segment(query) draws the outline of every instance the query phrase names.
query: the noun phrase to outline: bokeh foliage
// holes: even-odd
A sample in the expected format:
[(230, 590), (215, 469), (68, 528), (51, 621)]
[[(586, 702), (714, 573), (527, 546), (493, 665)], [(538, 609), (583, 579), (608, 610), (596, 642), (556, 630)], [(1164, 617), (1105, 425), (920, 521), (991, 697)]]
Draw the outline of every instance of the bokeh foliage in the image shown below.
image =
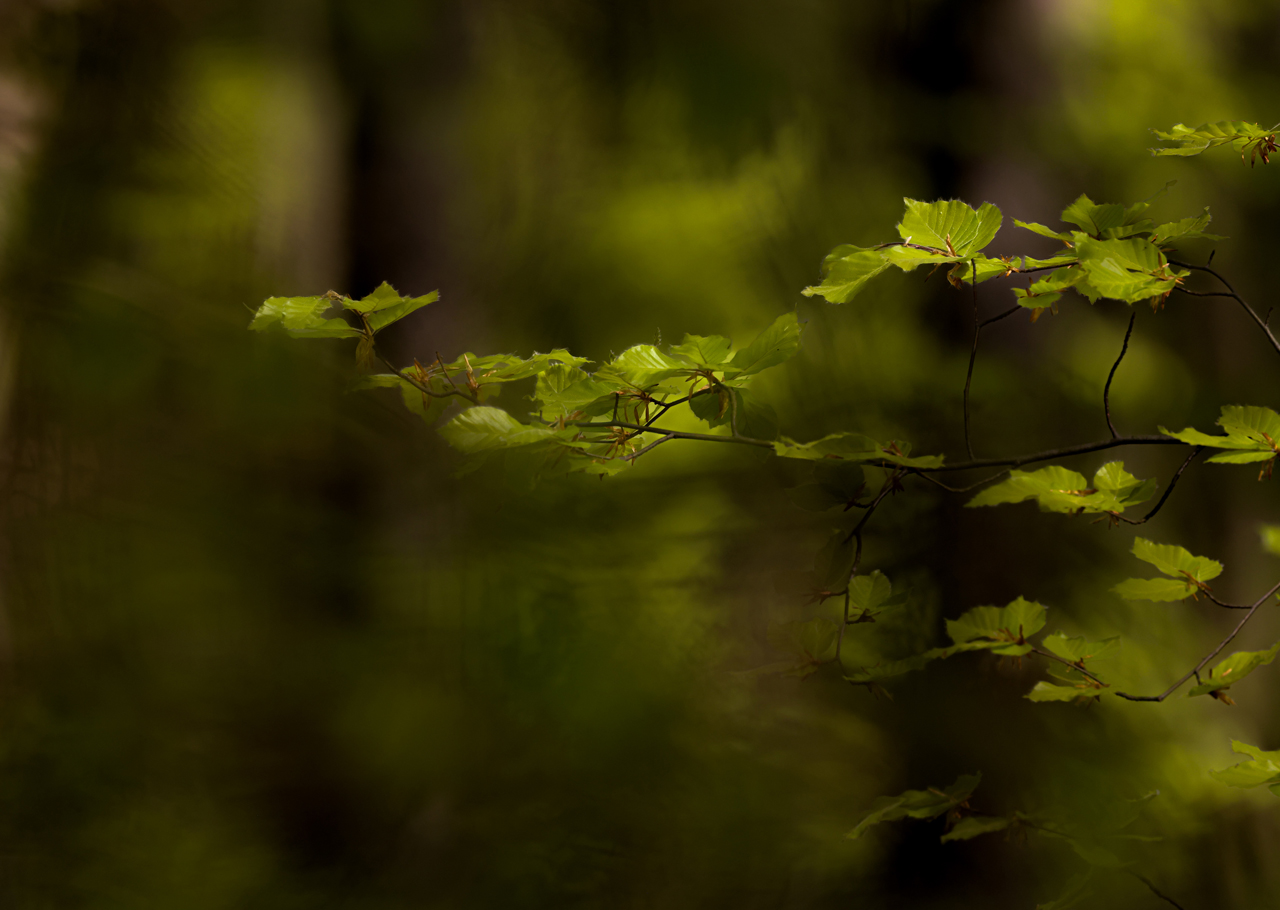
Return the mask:
[[(457, 458), (391, 391), (350, 395), (350, 345), (248, 335), (250, 313), (264, 298), (338, 290), (360, 300), (381, 284), (442, 298), (386, 332), (395, 359), (565, 348), (603, 363), (632, 344), (723, 333), (740, 346), (792, 310), (806, 323), (800, 355), (754, 384), (794, 440), (851, 430), (956, 455), (972, 300), (941, 281), (890, 272), (842, 308), (800, 295), (837, 243), (875, 244), (901, 216), (901, 199), (966, 198), (1047, 225), (1076, 197), (1130, 204), (1178, 181), (1151, 209), (1156, 224), (1213, 206), (1219, 267), (1252, 299), (1267, 298), (1280, 177), (1225, 154), (1148, 158), (1149, 127), (1273, 117), (1279, 11), (1273, 3), (1067, 2), (503, 2), (141, 0), (47, 4), (16, 0), (3, 7), (4, 354), (7, 389), (3, 735), (0, 739), (0, 895), (18, 907), (815, 906), (1028, 907), (1062, 894), (1082, 864), (1067, 844), (988, 837), (941, 845), (942, 819), (877, 826), (855, 842), (842, 837), (877, 799), (981, 773), (986, 809), (1118, 825), (1136, 805), (1141, 870), (1187, 906), (1264, 907), (1276, 889), (1277, 816), (1268, 789), (1228, 790), (1207, 773), (1232, 765), (1231, 741), (1277, 746), (1273, 668), (1257, 669), (1228, 706), (1207, 698), (1081, 709), (1022, 700), (1037, 676), (998, 656), (936, 662), (879, 701), (820, 672), (801, 680), (746, 672), (778, 659), (768, 629), (811, 614), (798, 583), (830, 526), (792, 503), (812, 468), (746, 452), (665, 447), (624, 476), (529, 484), (518, 464), (456, 478)], [(874, 623), (875, 648), (908, 656), (936, 646), (966, 609), (1025, 597), (1048, 606), (1056, 626), (1095, 641), (1122, 634), (1124, 682), (1147, 691), (1196, 658), (1225, 621), (1194, 603), (1127, 602), (1108, 590), (1133, 571), (1133, 532), (1017, 505), (985, 510), (913, 489), (869, 536), (865, 563), (911, 591), (900, 622)], [(977, 454), (1022, 451), (1101, 435), (1100, 386), (1123, 338), (1129, 308), (1105, 301), (994, 327), (973, 385)], [(1270, 406), (1271, 353), (1224, 302), (1185, 301), (1139, 318), (1111, 403), (1122, 428), (1210, 427), (1224, 402)], [(1215, 590), (1241, 601), (1271, 582), (1277, 564), (1257, 546), (1258, 523), (1275, 519), (1275, 494), (1247, 468), (1208, 464), (1189, 474), (1146, 536), (1226, 564)], [(1090, 907), (1158, 906), (1143, 884), (1122, 874), (1094, 882)], [(1125, 457), (1136, 477), (1169, 476), (1177, 456), (1145, 450)], [(983, 312), (1011, 305), (1007, 289), (981, 285)], [(519, 413), (533, 380), (503, 390), (499, 403)], [(1260, 649), (1278, 636), (1265, 615), (1244, 646)], [(1010, 223), (995, 237), (992, 254), (1014, 253)], [(1088, 477), (1110, 458), (1071, 464)]]

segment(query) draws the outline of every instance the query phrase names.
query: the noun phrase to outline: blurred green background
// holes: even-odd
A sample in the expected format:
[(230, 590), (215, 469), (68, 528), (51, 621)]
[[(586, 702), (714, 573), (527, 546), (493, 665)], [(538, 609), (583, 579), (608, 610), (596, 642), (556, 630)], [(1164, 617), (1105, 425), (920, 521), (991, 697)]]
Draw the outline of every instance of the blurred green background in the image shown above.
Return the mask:
[[(249, 312), (271, 294), (367, 293), (381, 281), (443, 299), (397, 326), (388, 344), (396, 359), (564, 347), (599, 360), (632, 344), (721, 332), (741, 343), (793, 307), (807, 323), (801, 355), (760, 386), (795, 439), (846, 429), (913, 440), (917, 451), (963, 455), (960, 410), (973, 304), (938, 277), (891, 275), (844, 308), (801, 297), (831, 246), (891, 239), (903, 196), (991, 201), (1006, 212), (996, 252), (1049, 252), (1011, 218), (1051, 223), (1076, 195), (1132, 203), (1177, 180), (1155, 209), (1158, 222), (1213, 208), (1220, 266), (1263, 311), (1270, 308), (1280, 176), (1223, 152), (1190, 161), (1147, 156), (1151, 126), (1277, 117), (1280, 3), (1152, 0), (614, 0), (5, 0), (0, 3), (0, 215), (5, 498), (0, 686), (0, 895), (6, 906), (29, 908), (823, 908), (1029, 908), (1055, 897), (1084, 865), (1064, 842), (999, 836), (940, 846), (941, 820), (883, 826), (857, 842), (842, 839), (874, 797), (982, 771), (979, 807), (1089, 817), (1157, 789), (1134, 828), (1133, 867), (1189, 908), (1270, 907), (1280, 886), (1276, 798), (1219, 787), (1205, 772), (1231, 764), (1229, 738), (1280, 748), (1274, 672), (1236, 687), (1234, 709), (1207, 699), (1078, 707), (1025, 702), (1036, 667), (961, 657), (902, 680), (886, 703), (824, 671), (804, 681), (742, 672), (773, 661), (768, 624), (815, 615), (793, 587), (831, 523), (787, 502), (797, 472), (730, 447), (665, 446), (624, 476), (529, 485), (498, 465), (458, 479), (459, 458), (393, 397), (345, 392), (355, 372), (349, 345), (248, 334)], [(1132, 531), (1017, 507), (975, 512), (917, 480), (874, 519), (864, 562), (912, 590), (909, 606), (870, 639), (893, 657), (941, 642), (943, 618), (1022, 594), (1051, 606), (1051, 627), (1126, 638), (1116, 678), (1158, 692), (1219, 638), (1228, 620), (1199, 604), (1126, 604), (1106, 591), (1133, 573)], [(988, 332), (974, 382), (975, 447), (986, 456), (1104, 438), (1100, 391), (1129, 319), (1123, 304), (1066, 299), (1059, 316), (1004, 321)], [(1274, 355), (1228, 301), (1176, 298), (1157, 316), (1143, 308), (1111, 400), (1122, 433), (1210, 425), (1222, 402), (1276, 406)], [(1220, 595), (1252, 600), (1279, 568), (1257, 547), (1258, 522), (1278, 517), (1275, 489), (1245, 467), (1196, 466), (1144, 535), (1225, 561)], [(1167, 907), (1130, 874), (1101, 874), (1086, 908)], [(1129, 469), (1167, 482), (1177, 451), (1124, 452)], [(1269, 645), (1280, 621), (1264, 613), (1240, 645)], [(1012, 303), (1006, 284), (980, 286), (984, 315)], [(510, 389), (499, 403), (520, 414), (527, 389)], [(1097, 454), (1070, 463), (1089, 474), (1107, 458)]]

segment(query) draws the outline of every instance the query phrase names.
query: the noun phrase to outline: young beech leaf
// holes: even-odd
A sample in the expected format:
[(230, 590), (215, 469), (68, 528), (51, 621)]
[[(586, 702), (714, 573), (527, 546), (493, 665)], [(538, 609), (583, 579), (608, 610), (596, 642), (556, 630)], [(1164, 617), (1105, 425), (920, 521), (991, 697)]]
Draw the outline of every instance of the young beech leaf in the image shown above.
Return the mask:
[(415, 298), (402, 297), (389, 283), (384, 281), (375, 291), (359, 301), (344, 298), (342, 302), (345, 309), (361, 314), (371, 330), (375, 333), (415, 311), (440, 299), (438, 290)]
[(901, 659), (890, 661), (883, 661), (873, 666), (846, 670), (844, 679), (855, 684), (865, 684), (888, 679), (921, 669), (935, 660), (944, 659), (959, 653), (981, 650), (988, 650), (999, 646), (982, 639), (978, 639), (944, 648), (937, 648)]
[(1061, 213), (1061, 220), (1066, 223), (1076, 224), (1082, 231), (1096, 237), (1101, 237), (1105, 231), (1125, 225), (1126, 208), (1119, 204), (1096, 204), (1086, 194), (1082, 194)]
[(1087, 679), (1083, 679), (1078, 683), (1067, 686), (1040, 681), (1034, 687), (1025, 697), (1034, 702), (1067, 702), (1099, 696), (1104, 690), (1096, 683)]
[(968, 508), (1020, 502), (1035, 498), (1041, 510), (1065, 513), (1121, 513), (1128, 507), (1146, 501), (1155, 493), (1155, 480), (1140, 481), (1124, 470), (1122, 462), (1111, 462), (1100, 468), (1095, 474), (1091, 485), (1078, 473), (1059, 466), (1050, 466), (1033, 472), (1011, 471), (1009, 478), (982, 491), (969, 501)]
[(1003, 258), (991, 258), (981, 254), (956, 264), (948, 273), (948, 281), (958, 288), (962, 282), (973, 282), (973, 274), (976, 270), (978, 284), (993, 278), (1008, 276), (1021, 270), (1022, 261), (1021, 257)]
[(1069, 910), (1080, 907), (1083, 901), (1093, 895), (1088, 886), (1093, 874), (1093, 869), (1091, 866), (1086, 872), (1074, 874), (1068, 882), (1066, 891), (1054, 900), (1036, 905), (1036, 910)]
[(1010, 817), (989, 817), (969, 816), (964, 818), (947, 833), (941, 837), (941, 842), (968, 840), (981, 835), (1006, 830), (1013, 821)]
[(963, 807), (981, 781), (981, 774), (960, 776), (952, 785), (944, 789), (908, 790), (895, 797), (879, 797), (872, 805), (869, 811), (845, 837), (852, 839), (858, 839), (872, 826), (878, 823), (906, 818), (929, 819)]
[(1222, 121), (1191, 128), (1179, 123), (1167, 131), (1151, 130), (1159, 140), (1172, 143), (1172, 146), (1150, 149), (1154, 156), (1196, 156), (1211, 148), (1229, 144), (1242, 155), (1249, 153), (1255, 156), (1261, 154), (1265, 164), (1269, 155), (1275, 148), (1275, 127), (1269, 130), (1262, 128), (1259, 124), (1242, 121)]
[(1041, 644), (1052, 653), (1074, 663), (1111, 658), (1119, 651), (1120, 643), (1119, 635), (1097, 642), (1089, 642), (1083, 636), (1075, 637), (1068, 637), (1061, 632), (1056, 632), (1043, 638)]
[(813, 460), (838, 459), (856, 462), (879, 461), (910, 467), (940, 467), (944, 456), (928, 456), (910, 457), (910, 445), (899, 440), (883, 445), (864, 435), (853, 433), (842, 433), (830, 435), (808, 443), (799, 443), (784, 436), (774, 443), (774, 453), (781, 457)]
[(730, 340), (722, 336), (699, 336), (686, 334), (682, 343), (671, 348), (670, 353), (673, 357), (684, 360), (693, 365), (701, 367), (720, 368), (728, 363), (731, 346)]
[(278, 323), (291, 336), (297, 338), (360, 338), (365, 333), (339, 318), (327, 318), (323, 315), (333, 307), (335, 300), (328, 296), (314, 297), (273, 297), (265, 301), (256, 312), (249, 328), (255, 331), (262, 331)]
[(1201, 683), (1189, 691), (1189, 697), (1217, 693), (1227, 688), (1259, 667), (1270, 664), (1280, 650), (1280, 641), (1269, 649), (1251, 652), (1237, 652), (1220, 662), (1206, 674), (1200, 677)]
[(1184, 218), (1178, 221), (1162, 224), (1155, 228), (1152, 235), (1152, 242), (1162, 247), (1178, 244), (1185, 241), (1200, 239), (1221, 240), (1226, 238), (1217, 235), (1206, 233), (1204, 229), (1208, 226), (1212, 219), (1207, 206), (1203, 215)]
[(795, 313), (791, 312), (778, 317), (773, 324), (760, 333), (748, 346), (737, 352), (723, 370), (726, 376), (735, 375), (751, 375), (788, 360), (799, 351), (801, 328)]
[(831, 303), (840, 304), (846, 303), (859, 293), (867, 282), (887, 269), (890, 265), (880, 250), (862, 248), (847, 244), (836, 247), (824, 260), (822, 270), (825, 277), (821, 285), (803, 288), (802, 293), (806, 296), (821, 296)]
[(1263, 549), (1267, 552), (1273, 555), (1280, 555), (1280, 525), (1263, 525), (1260, 530)]
[(773, 408), (745, 390), (732, 388), (723, 388), (715, 392), (701, 394), (691, 399), (688, 404), (693, 413), (712, 427), (736, 425), (738, 435), (754, 439), (774, 439), (777, 435), (777, 416)]
[(888, 603), (892, 593), (892, 583), (878, 569), (868, 574), (855, 576), (849, 584), (849, 606), (851, 618), (871, 618), (894, 604)]
[(1063, 291), (1075, 285), (1083, 278), (1085, 273), (1080, 268), (1058, 268), (1049, 275), (1032, 282), (1027, 289), (1015, 288), (1013, 292), (1019, 304), (1024, 307), (1032, 309), (1040, 309), (1050, 306), (1060, 298)]
[(442, 427), (439, 432), (451, 446), (467, 453), (472, 453), (495, 449), (519, 447), (552, 440), (554, 434), (552, 429), (521, 424), (505, 411), (496, 408), (480, 406), (463, 411)]
[(1254, 746), (1232, 740), (1233, 751), (1249, 756), (1253, 759), (1219, 771), (1209, 771), (1210, 777), (1225, 785), (1245, 789), (1266, 785), (1274, 795), (1280, 796), (1280, 751), (1265, 752)]
[(1211, 436), (1189, 427), (1176, 433), (1160, 426), (1161, 433), (1189, 444), (1232, 450), (1209, 458), (1208, 462), (1227, 463), (1271, 462), (1280, 450), (1277, 445), (1280, 440), (1280, 415), (1270, 408), (1250, 406), (1224, 406), (1217, 422), (1225, 432), (1225, 436)]
[(1014, 224), (1019, 227), (1049, 238), (1067, 241), (1071, 239), (1071, 232), (1057, 232), (1046, 226), (1036, 223), (1023, 222), (1015, 219)]
[(990, 203), (985, 203), (977, 210), (960, 200), (943, 200), (927, 203), (905, 198), (906, 212), (897, 229), (904, 242), (932, 248), (946, 255), (963, 258), (976, 254), (993, 240), (1001, 225), (1002, 217), (1000, 210)]
[(1142, 538), (1135, 538), (1132, 550), (1134, 556), (1151, 564), (1170, 579), (1128, 579), (1112, 589), (1123, 598), (1130, 600), (1173, 601), (1192, 596), (1205, 587), (1207, 582), (1221, 574), (1223, 567), (1221, 563), (1204, 557), (1196, 556), (1180, 546), (1156, 544)]
[(1006, 656), (1020, 656), (1029, 652), (1032, 648), (1024, 640), (1044, 627), (1046, 620), (1046, 609), (1041, 605), (1020, 597), (1004, 607), (985, 606), (972, 609), (963, 614), (959, 619), (946, 621), (947, 633), (957, 645), (981, 641), (980, 647), (992, 650), (996, 654)]

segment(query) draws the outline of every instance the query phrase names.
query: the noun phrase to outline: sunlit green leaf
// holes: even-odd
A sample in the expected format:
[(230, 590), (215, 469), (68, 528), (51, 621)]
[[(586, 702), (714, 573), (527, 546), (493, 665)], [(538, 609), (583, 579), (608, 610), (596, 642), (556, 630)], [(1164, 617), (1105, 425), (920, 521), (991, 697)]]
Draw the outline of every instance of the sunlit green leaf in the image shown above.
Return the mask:
[(685, 360), (695, 366), (719, 369), (728, 363), (731, 346), (730, 340), (722, 336), (700, 336), (686, 334), (682, 343), (671, 348), (670, 353), (673, 357)]
[(259, 307), (249, 327), (252, 331), (262, 331), (277, 323), (294, 337), (329, 338), (360, 338), (364, 334), (361, 330), (351, 326), (340, 318), (327, 318), (323, 315), (334, 306), (334, 300), (327, 296), (314, 297), (274, 297), (267, 300)]
[(1135, 538), (1131, 552), (1136, 558), (1149, 563), (1165, 574), (1175, 578), (1190, 578), (1200, 582), (1205, 582), (1217, 577), (1223, 570), (1222, 564), (1209, 558), (1194, 555), (1181, 546), (1156, 544), (1142, 538)]
[(1226, 433), (1222, 436), (1211, 436), (1189, 427), (1176, 433), (1160, 427), (1163, 434), (1190, 444), (1238, 451), (1228, 452), (1211, 457), (1207, 461), (1221, 463), (1247, 463), (1257, 461), (1270, 461), (1280, 450), (1277, 444), (1280, 439), (1280, 415), (1270, 408), (1251, 406), (1224, 406), (1217, 422)]
[(377, 332), (413, 312), (439, 299), (439, 291), (434, 291), (426, 295), (413, 298), (402, 297), (390, 284), (384, 281), (377, 289), (363, 299), (356, 301), (344, 298), (342, 302), (346, 309), (362, 314), (372, 331)]
[(1194, 594), (1198, 589), (1184, 581), (1166, 578), (1139, 579), (1133, 577), (1114, 586), (1112, 590), (1126, 600), (1171, 601), (1179, 601)]
[(928, 456), (910, 457), (910, 445), (897, 440), (884, 446), (869, 437), (853, 433), (842, 433), (830, 435), (808, 443), (802, 443), (783, 437), (774, 443), (774, 452), (781, 457), (815, 460), (836, 458), (860, 462), (881, 461), (903, 466), (928, 468), (942, 466), (943, 456)]
[(1155, 480), (1140, 481), (1124, 470), (1122, 462), (1110, 462), (1096, 472), (1091, 486), (1079, 473), (1057, 466), (1050, 466), (1033, 472), (1011, 471), (1009, 478), (980, 492), (967, 505), (971, 507), (989, 506), (1035, 499), (1042, 511), (1100, 513), (1120, 513), (1129, 507), (1146, 501), (1155, 493)]
[(1106, 659), (1114, 656), (1120, 648), (1120, 638), (1116, 636), (1096, 642), (1087, 641), (1083, 636), (1069, 637), (1059, 631), (1042, 638), (1041, 644), (1053, 654), (1073, 662), (1082, 662)]
[(1088, 698), (1100, 695), (1105, 690), (1089, 681), (1085, 680), (1075, 685), (1065, 686), (1039, 681), (1025, 697), (1034, 702), (1072, 702), (1082, 698)]
[(1160, 246), (1174, 245), (1186, 241), (1200, 239), (1220, 240), (1225, 238), (1218, 235), (1206, 233), (1205, 230), (1211, 221), (1211, 216), (1207, 207), (1202, 215), (1180, 219), (1179, 221), (1162, 224), (1154, 229), (1152, 237), (1152, 242)]
[(1242, 154), (1259, 145), (1265, 148), (1267, 141), (1274, 142), (1274, 130), (1266, 130), (1256, 123), (1241, 121), (1220, 121), (1191, 128), (1179, 123), (1168, 131), (1152, 130), (1156, 137), (1162, 141), (1173, 143), (1172, 146), (1151, 149), (1152, 154), (1158, 156), (1196, 156), (1209, 149), (1228, 144)]
[(1237, 652), (1220, 662), (1206, 674), (1201, 676), (1201, 683), (1188, 692), (1191, 697), (1213, 693), (1227, 688), (1259, 667), (1269, 665), (1280, 651), (1280, 641), (1269, 649), (1250, 652)]
[(824, 281), (819, 285), (802, 289), (805, 296), (822, 296), (831, 303), (840, 304), (846, 303), (859, 293), (867, 282), (887, 269), (889, 264), (880, 250), (866, 249), (846, 244), (838, 247), (827, 256), (823, 263)]
[(440, 430), (441, 435), (455, 448), (468, 453), (480, 452), (493, 449), (523, 446), (550, 440), (554, 433), (548, 428), (523, 425), (505, 411), (496, 408), (480, 406), (465, 410), (443, 426)]
[(799, 351), (801, 327), (794, 312), (789, 312), (777, 318), (774, 323), (763, 331), (746, 347), (736, 353), (724, 370), (726, 374), (751, 375), (786, 361)]
[(1261, 539), (1264, 550), (1270, 554), (1280, 556), (1280, 525), (1263, 525), (1260, 530)]
[(976, 211), (965, 202), (957, 200), (944, 200), (928, 203), (906, 198), (906, 213), (896, 229), (904, 242), (929, 247), (952, 256), (967, 257), (977, 253), (991, 242), (1000, 228), (1002, 217), (1000, 210), (990, 203), (985, 203)]
[(1044, 628), (1046, 620), (1046, 609), (1041, 605), (1019, 597), (1004, 607), (984, 606), (971, 609), (957, 619), (946, 621), (947, 635), (959, 645), (977, 640), (995, 643), (988, 646), (997, 654), (1008, 656), (1018, 656), (1030, 652), (1030, 646), (1025, 643), (1025, 639)]

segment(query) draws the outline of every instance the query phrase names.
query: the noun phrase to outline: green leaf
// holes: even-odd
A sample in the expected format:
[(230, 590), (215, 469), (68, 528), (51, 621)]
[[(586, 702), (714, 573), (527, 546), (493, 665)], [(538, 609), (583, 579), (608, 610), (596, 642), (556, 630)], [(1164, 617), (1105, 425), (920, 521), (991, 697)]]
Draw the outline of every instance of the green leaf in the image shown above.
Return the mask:
[(777, 417), (773, 408), (745, 390), (726, 387), (722, 387), (717, 391), (696, 396), (689, 401), (689, 406), (693, 413), (712, 427), (731, 426), (735, 423), (739, 436), (755, 439), (774, 439), (777, 435)]
[(896, 440), (884, 445), (861, 434), (848, 433), (830, 435), (808, 443), (801, 444), (784, 436), (774, 443), (774, 453), (781, 457), (812, 460), (841, 459), (858, 462), (881, 461), (902, 466), (931, 468), (941, 466), (944, 456), (930, 456), (910, 457), (910, 444)]
[(950, 786), (943, 790), (932, 788), (925, 790), (908, 790), (895, 797), (881, 797), (874, 802), (870, 810), (845, 837), (852, 839), (859, 838), (872, 826), (878, 823), (906, 818), (927, 819), (937, 817), (962, 806), (969, 799), (981, 780), (981, 774), (962, 775)]
[(843, 460), (818, 461), (814, 466), (815, 483), (805, 484), (787, 490), (786, 494), (792, 503), (803, 509), (811, 511), (826, 511), (839, 505), (847, 511), (865, 488), (864, 474), (861, 465)]
[(1190, 444), (1238, 451), (1212, 456), (1208, 461), (1218, 463), (1247, 463), (1257, 461), (1270, 461), (1280, 450), (1276, 443), (1280, 438), (1280, 415), (1270, 408), (1250, 406), (1224, 406), (1217, 422), (1225, 431), (1225, 436), (1211, 436), (1189, 427), (1176, 433), (1160, 427), (1163, 434)]
[(730, 340), (722, 336), (701, 336), (686, 334), (682, 343), (670, 349), (670, 355), (698, 367), (720, 369), (729, 362)]
[[(586, 416), (594, 416), (589, 412), (596, 410), (605, 413), (611, 411), (615, 402), (614, 393), (629, 388), (623, 381), (597, 378), (575, 365), (562, 364), (551, 366), (538, 375), (534, 396), (540, 414), (548, 420), (581, 412)], [(602, 409), (593, 409), (589, 406), (596, 402), (602, 403)]]
[(1091, 897), (1092, 893), (1087, 887), (1093, 873), (1092, 867), (1085, 872), (1075, 874), (1068, 882), (1067, 890), (1057, 899), (1044, 903), (1037, 904), (1036, 910), (1070, 910), (1077, 907), (1087, 898)]
[(769, 640), (773, 646), (792, 655), (798, 662), (784, 673), (802, 678), (816, 671), (821, 665), (834, 659), (836, 641), (839, 627), (836, 622), (822, 617), (801, 622), (771, 623), (768, 632)]
[(815, 556), (814, 567), (815, 577), (819, 587), (825, 591), (842, 590), (853, 567), (856, 551), (856, 542), (852, 534), (837, 528), (831, 534), (827, 541)]
[(1207, 674), (1207, 678), (1188, 692), (1190, 697), (1213, 693), (1227, 688), (1259, 667), (1269, 665), (1280, 651), (1280, 641), (1269, 649), (1251, 652), (1237, 652), (1220, 662)]
[(1026, 308), (1038, 309), (1052, 305), (1060, 298), (1063, 291), (1076, 285), (1084, 276), (1083, 270), (1074, 268), (1059, 268), (1045, 277), (1031, 283), (1027, 289), (1014, 288), (1013, 292), (1019, 303)]
[(904, 242), (930, 247), (948, 255), (965, 258), (975, 254), (992, 242), (1001, 225), (1002, 217), (1000, 210), (990, 203), (984, 203), (977, 211), (961, 200), (950, 200), (927, 203), (905, 198), (906, 212), (897, 229)]
[(1186, 273), (1170, 269), (1164, 256), (1157, 247), (1145, 238), (1111, 239), (1095, 239), (1083, 237), (1075, 246), (1089, 287), (1080, 289), (1092, 298), (1097, 296), (1121, 300), (1129, 303), (1166, 294), (1176, 286), (1176, 278)]
[(867, 282), (887, 269), (889, 265), (881, 251), (846, 244), (836, 247), (823, 262), (824, 281), (819, 285), (802, 289), (805, 296), (821, 296), (831, 303), (840, 304), (846, 303), (859, 293)]
[(1173, 143), (1172, 146), (1150, 149), (1154, 156), (1196, 156), (1211, 148), (1229, 144), (1237, 151), (1243, 154), (1251, 149), (1266, 148), (1269, 141), (1273, 144), (1275, 136), (1274, 130), (1265, 130), (1256, 123), (1241, 121), (1222, 121), (1214, 123), (1207, 123), (1193, 129), (1180, 123), (1167, 132), (1152, 130), (1159, 140)]
[(473, 453), (495, 449), (518, 447), (551, 440), (554, 435), (552, 429), (521, 424), (505, 411), (496, 408), (480, 406), (471, 408), (459, 414), (441, 428), (440, 433), (450, 445), (464, 452)]
[(967, 281), (972, 284), (975, 267), (977, 274), (977, 282), (981, 283), (993, 278), (1004, 277), (1019, 271), (1022, 261), (1019, 257), (1005, 258), (990, 258), (984, 255), (979, 255), (958, 262), (948, 273), (948, 281), (958, 288), (961, 283)]
[(1180, 579), (1189, 578), (1202, 583), (1217, 577), (1223, 570), (1222, 564), (1214, 560), (1192, 554), (1181, 546), (1156, 544), (1142, 538), (1136, 538), (1131, 551), (1135, 557), (1154, 566), (1165, 575)]
[(987, 817), (969, 816), (961, 820), (952, 830), (942, 836), (941, 841), (946, 842), (971, 839), (975, 837), (1004, 830), (1009, 827), (1013, 819), (1006, 817)]
[[(629, 347), (607, 365), (599, 369), (594, 376), (599, 379), (620, 382), (638, 389), (650, 389), (665, 380), (691, 375), (691, 367), (687, 362), (666, 355), (656, 345), (642, 344)], [(673, 390), (679, 387), (672, 385)]]
[(1034, 687), (1025, 697), (1034, 702), (1072, 702), (1082, 698), (1089, 698), (1099, 696), (1104, 690), (1094, 682), (1084, 680), (1077, 684), (1069, 686), (1057, 685), (1042, 681), (1038, 682)]
[(738, 352), (724, 369), (726, 375), (751, 375), (789, 360), (799, 349), (801, 328), (794, 311), (778, 317), (773, 324), (758, 335), (749, 345)]
[(1090, 487), (1082, 475), (1059, 466), (1050, 466), (1033, 472), (1011, 471), (1008, 479), (985, 489), (973, 498), (966, 506), (977, 507), (1020, 502), (1035, 498), (1041, 510), (1064, 513), (1120, 513), (1130, 506), (1146, 501), (1155, 493), (1155, 480), (1140, 481), (1124, 470), (1123, 463), (1116, 461), (1102, 466), (1095, 474)]
[(1237, 753), (1251, 756), (1252, 761), (1241, 763), (1220, 771), (1209, 771), (1210, 777), (1227, 786), (1245, 789), (1268, 785), (1276, 795), (1280, 795), (1280, 751), (1266, 752), (1245, 743), (1232, 740), (1233, 750)]
[(1154, 229), (1152, 237), (1152, 242), (1160, 246), (1173, 245), (1190, 240), (1201, 239), (1219, 240), (1226, 239), (1218, 235), (1206, 233), (1204, 229), (1211, 223), (1211, 216), (1207, 207), (1202, 215), (1184, 218), (1178, 221), (1162, 224)]
[(1074, 224), (1093, 236), (1100, 236), (1107, 230), (1121, 227), (1126, 222), (1126, 208), (1118, 204), (1096, 204), (1087, 195), (1083, 194), (1062, 212), (1061, 217), (1062, 222)]
[(342, 302), (345, 308), (363, 315), (371, 330), (375, 333), (415, 311), (439, 299), (439, 291), (434, 291), (426, 295), (413, 298), (402, 297), (390, 284), (384, 281), (378, 288), (360, 301), (356, 301), (344, 298)]
[(965, 644), (976, 640), (995, 643), (982, 646), (992, 649), (994, 653), (1006, 656), (1018, 656), (1030, 652), (1030, 646), (1025, 643), (1026, 638), (1034, 634), (1044, 627), (1046, 620), (1046, 609), (1041, 605), (1019, 597), (1004, 607), (984, 606), (971, 609), (956, 620), (946, 621), (947, 634), (956, 644)]
[(849, 585), (849, 596), (850, 618), (867, 618), (877, 615), (885, 609), (892, 594), (892, 583), (878, 569), (868, 574), (855, 576)]
[(361, 338), (364, 332), (347, 324), (342, 318), (325, 318), (324, 314), (334, 305), (334, 299), (327, 296), (314, 297), (274, 297), (267, 300), (259, 307), (249, 327), (253, 331), (262, 331), (277, 323), (293, 337), (332, 338)]
[(1071, 232), (1057, 232), (1041, 224), (1024, 222), (1015, 219), (1014, 224), (1019, 227), (1025, 229), (1042, 236), (1063, 241), (1071, 241)]
[(1042, 639), (1041, 644), (1052, 653), (1072, 662), (1107, 659), (1114, 656), (1120, 649), (1120, 636), (1113, 637), (1096, 642), (1089, 642), (1083, 636), (1068, 637), (1061, 632), (1056, 632)]

